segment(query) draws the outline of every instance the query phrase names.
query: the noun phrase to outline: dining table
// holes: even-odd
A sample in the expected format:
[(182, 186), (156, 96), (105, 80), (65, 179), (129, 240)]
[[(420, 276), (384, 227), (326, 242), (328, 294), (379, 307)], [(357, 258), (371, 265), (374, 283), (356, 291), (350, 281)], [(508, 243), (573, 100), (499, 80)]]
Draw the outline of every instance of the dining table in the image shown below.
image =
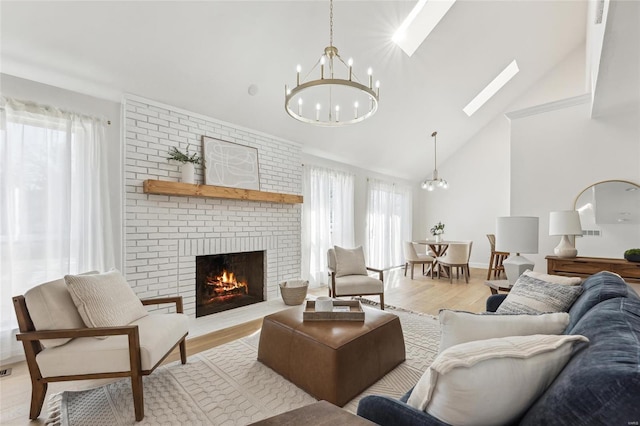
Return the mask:
[(444, 255), (450, 243), (452, 243), (455, 241), (448, 241), (442, 240), (438, 242), (434, 240), (417, 240), (412, 242), (415, 244), (426, 245), (437, 257)]
[[(436, 255), (433, 257), (439, 257), (445, 254), (449, 244), (456, 242), (443, 240), (439, 241), (431, 240), (417, 240), (412, 242), (415, 244), (425, 245)], [(446, 271), (439, 267), (436, 262), (433, 267), (437, 267), (436, 273), (440, 276), (447, 277)]]

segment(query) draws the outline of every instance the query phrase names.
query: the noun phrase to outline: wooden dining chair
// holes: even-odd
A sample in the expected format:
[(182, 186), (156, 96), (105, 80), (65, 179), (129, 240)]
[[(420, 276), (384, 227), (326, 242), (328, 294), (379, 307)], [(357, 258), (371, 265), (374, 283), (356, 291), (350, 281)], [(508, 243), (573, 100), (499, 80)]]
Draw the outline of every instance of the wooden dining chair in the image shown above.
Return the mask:
[(488, 267), (487, 280), (491, 279), (492, 271), (493, 273), (493, 278), (497, 280), (504, 271), (503, 261), (508, 257), (510, 253), (506, 252), (499, 252), (495, 251), (495, 234), (487, 234), (487, 237), (490, 243), (491, 248), (491, 252), (490, 259)]

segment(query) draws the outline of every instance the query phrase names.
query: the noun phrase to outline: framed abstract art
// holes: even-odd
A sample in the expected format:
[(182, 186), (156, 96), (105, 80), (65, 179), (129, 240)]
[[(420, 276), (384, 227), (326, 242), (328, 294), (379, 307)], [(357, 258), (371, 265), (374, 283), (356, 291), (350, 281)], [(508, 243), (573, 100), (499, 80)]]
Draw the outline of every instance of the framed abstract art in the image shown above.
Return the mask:
[(257, 190), (260, 190), (258, 159), (258, 149), (205, 136), (202, 137), (205, 171), (205, 184), (237, 188)]

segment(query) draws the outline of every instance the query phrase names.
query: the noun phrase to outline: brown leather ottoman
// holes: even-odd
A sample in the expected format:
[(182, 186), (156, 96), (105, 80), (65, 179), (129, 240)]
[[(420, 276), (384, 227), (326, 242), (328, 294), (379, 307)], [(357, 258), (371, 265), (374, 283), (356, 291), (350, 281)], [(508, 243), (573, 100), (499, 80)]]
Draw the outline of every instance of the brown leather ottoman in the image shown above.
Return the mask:
[(398, 316), (377, 309), (365, 308), (365, 322), (337, 321), (303, 321), (303, 314), (304, 305), (266, 316), (263, 321), (258, 352), (258, 360), (316, 398), (328, 401), (341, 407), (405, 360), (405, 348), (401, 325)]

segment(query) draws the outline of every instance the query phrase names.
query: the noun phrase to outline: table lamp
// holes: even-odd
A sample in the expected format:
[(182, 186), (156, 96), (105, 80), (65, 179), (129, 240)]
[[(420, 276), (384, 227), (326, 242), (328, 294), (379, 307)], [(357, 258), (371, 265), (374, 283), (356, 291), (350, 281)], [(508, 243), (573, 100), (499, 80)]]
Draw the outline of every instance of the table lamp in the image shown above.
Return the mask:
[(520, 253), (534, 254), (538, 252), (538, 231), (539, 219), (536, 217), (498, 217), (496, 221), (496, 237), (495, 250), (512, 254), (504, 260), (503, 265), (510, 285), (513, 285), (520, 275), (527, 269), (533, 269), (535, 263), (520, 255)]
[(569, 211), (564, 211), (550, 212), (549, 223), (549, 235), (554, 236), (562, 236), (559, 244), (553, 249), (556, 256), (564, 258), (573, 258), (577, 256), (577, 250), (574, 245), (569, 239), (569, 235), (582, 235), (582, 231), (580, 219), (578, 211), (573, 210)]

